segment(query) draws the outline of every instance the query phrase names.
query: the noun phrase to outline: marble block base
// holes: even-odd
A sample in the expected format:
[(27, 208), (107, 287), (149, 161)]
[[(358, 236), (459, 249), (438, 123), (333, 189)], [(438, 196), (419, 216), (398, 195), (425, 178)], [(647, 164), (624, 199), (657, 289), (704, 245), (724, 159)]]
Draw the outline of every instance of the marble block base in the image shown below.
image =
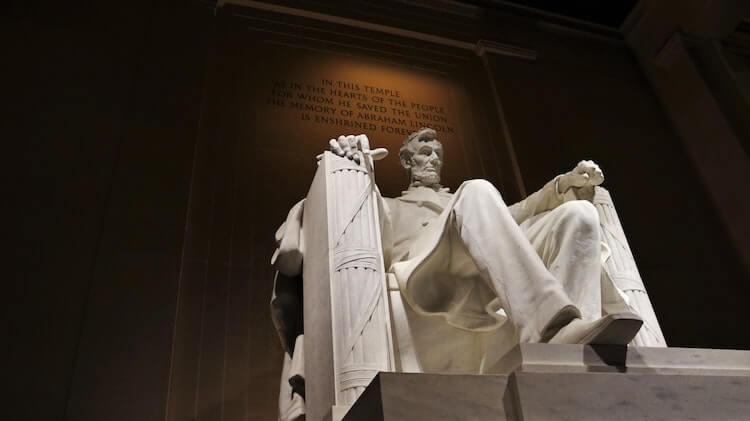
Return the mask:
[(664, 420), (750, 420), (750, 351), (662, 348), (594, 348), (587, 346), (534, 344), (519, 346), (494, 368), (512, 371), (506, 374), (450, 375), (415, 373), (379, 373), (343, 419), (360, 421), (377, 420), (547, 420), (629, 420), (641, 419)]
[(515, 405), (519, 420), (577, 420), (581, 421), (684, 420), (701, 420), (710, 421), (750, 419), (750, 377), (683, 375), (673, 375), (602, 373), (533, 373), (520, 372), (512, 374), (510, 390), (515, 394)]
[(518, 345), (506, 354), (484, 374), (508, 374), (515, 371), (534, 372), (619, 372), (653, 374), (739, 375), (750, 376), (750, 351), (690, 348), (657, 348), (643, 347), (597, 346), (528, 343)]
[[(343, 419), (345, 421), (398, 420), (500, 420), (510, 419), (505, 412), (506, 404), (502, 397), (508, 393), (508, 376), (498, 375), (447, 375), (416, 373), (394, 373), (380, 372), (355, 403)], [(509, 400), (513, 396), (508, 394)]]

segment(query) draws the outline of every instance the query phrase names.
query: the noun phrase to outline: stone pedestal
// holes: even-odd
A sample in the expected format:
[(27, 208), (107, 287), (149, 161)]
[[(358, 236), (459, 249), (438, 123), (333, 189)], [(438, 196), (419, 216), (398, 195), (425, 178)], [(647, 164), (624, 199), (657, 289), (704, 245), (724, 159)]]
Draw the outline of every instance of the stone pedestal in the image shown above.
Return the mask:
[(569, 345), (523, 344), (512, 351), (492, 369), (495, 374), (473, 375), (448, 375), (417, 373), (379, 373), (346, 415), (343, 420), (521, 420), (525, 421), (573, 419), (578, 420), (734, 420), (750, 419), (750, 351), (666, 348), (600, 347)]

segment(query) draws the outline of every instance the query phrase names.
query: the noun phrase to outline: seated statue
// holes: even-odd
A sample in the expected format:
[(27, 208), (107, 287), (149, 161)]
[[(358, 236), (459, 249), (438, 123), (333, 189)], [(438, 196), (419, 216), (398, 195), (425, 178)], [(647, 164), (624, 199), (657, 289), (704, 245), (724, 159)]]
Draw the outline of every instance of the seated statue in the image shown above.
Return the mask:
[[(379, 198), (384, 269), (397, 283), (400, 295), (413, 313), (438, 319), (458, 330), (470, 332), (491, 332), (510, 325), (516, 341), (574, 344), (605, 344), (626, 345), (632, 342), (646, 320), (639, 345), (665, 346), (664, 340), (635, 266), (616, 273), (622, 262), (632, 258), (620, 227), (606, 228), (600, 211), (592, 203), (597, 195), (607, 191), (598, 187), (605, 179), (601, 170), (593, 161), (582, 161), (571, 171), (556, 177), (539, 190), (518, 203), (507, 205), (496, 188), (485, 180), (467, 180), (453, 193), (441, 185), (441, 171), (444, 159), (442, 146), (434, 129), (424, 128), (407, 137), (400, 151), (400, 161), (411, 177), (409, 187), (399, 198)], [(294, 342), (299, 340), (299, 323), (290, 329), (290, 322), (279, 322), (282, 306), (290, 307), (289, 294), (278, 293), (282, 281), (297, 288), (304, 252), (298, 244), (305, 228), (300, 225), (304, 204), (300, 202), (292, 210), (277, 236), (279, 247), (272, 262), (279, 273), (273, 307), (288, 358), (282, 381), (282, 396), (295, 398), (294, 391), (303, 396), (299, 382), (305, 373), (295, 371), (294, 366), (301, 367)], [(360, 164), (364, 157), (360, 148), (368, 140), (361, 135), (339, 137), (330, 141), (330, 152)], [(612, 254), (622, 253), (626, 249), (627, 258), (613, 262)], [(301, 403), (298, 395), (293, 406), (299, 410)]]

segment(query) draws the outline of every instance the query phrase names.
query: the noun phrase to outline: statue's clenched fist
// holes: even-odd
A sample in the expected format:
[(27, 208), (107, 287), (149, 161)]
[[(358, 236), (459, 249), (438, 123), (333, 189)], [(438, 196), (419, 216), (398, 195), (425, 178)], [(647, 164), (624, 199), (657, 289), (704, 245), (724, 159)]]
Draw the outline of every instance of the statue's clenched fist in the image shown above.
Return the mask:
[(330, 151), (338, 156), (345, 157), (354, 161), (358, 164), (362, 161), (362, 153), (367, 153), (375, 160), (379, 160), (385, 157), (388, 153), (387, 149), (379, 148), (370, 151), (369, 140), (366, 135), (362, 134), (360, 135), (342, 135), (335, 139), (330, 139), (329, 142)]
[(560, 193), (564, 193), (573, 188), (577, 196), (582, 199), (591, 199), (593, 196), (594, 187), (603, 183), (604, 179), (604, 174), (598, 165), (594, 162), (590, 160), (581, 160), (574, 169), (560, 177), (558, 181), (558, 188)]

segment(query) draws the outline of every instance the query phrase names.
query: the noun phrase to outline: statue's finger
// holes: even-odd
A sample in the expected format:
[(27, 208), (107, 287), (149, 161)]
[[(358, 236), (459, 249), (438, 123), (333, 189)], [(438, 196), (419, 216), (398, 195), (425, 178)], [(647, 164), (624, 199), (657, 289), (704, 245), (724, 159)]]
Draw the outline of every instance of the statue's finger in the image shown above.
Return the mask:
[(386, 157), (388, 154), (388, 150), (384, 148), (377, 148), (373, 150), (371, 150), (370, 154), (373, 160), (377, 161), (382, 159)]
[(584, 166), (579, 166), (572, 172), (579, 176), (581, 176), (588, 175), (589, 173), (586, 167)]
[(588, 175), (590, 179), (592, 179), (596, 177), (597, 171), (600, 171), (597, 165), (591, 161), (581, 161), (586, 163), (581, 167), (583, 173), (587, 174)]
[(573, 173), (571, 179), (571, 184), (575, 187), (581, 187), (585, 186), (588, 182), (589, 178), (589, 175), (585, 173)]
[(348, 144), (348, 140), (347, 142), (346, 136), (342, 135), (337, 138), (337, 142), (342, 151), (345, 153), (346, 147)]
[(346, 155), (345, 154), (343, 150), (340, 146), (336, 139), (331, 139), (329, 142), (330, 148), (331, 146), (331, 151), (337, 155), (342, 156)]
[(594, 175), (591, 177), (590, 182), (591, 185), (599, 185), (603, 183), (604, 179), (604, 175), (602, 171), (598, 168), (596, 168), (595, 172), (594, 170)]
[(359, 149), (357, 141), (358, 141), (358, 137), (353, 135), (349, 135), (351, 136), (347, 136), (348, 146), (349, 144), (349, 150), (351, 155), (349, 156), (355, 163), (360, 164), (360, 156)]
[(369, 151), (370, 149), (369, 140), (365, 134), (361, 134), (357, 136), (357, 139), (358, 143), (363, 151)]
[(351, 159), (352, 155), (350, 140), (350, 136), (340, 136), (339, 139), (339, 143), (341, 146), (347, 158)]
[(597, 165), (592, 161), (590, 160), (582, 160), (577, 164), (576, 168), (577, 172), (585, 172), (591, 174), (591, 169)]
[(347, 136), (347, 141), (350, 149), (353, 153), (359, 150), (358, 143), (357, 144), (358, 139), (357, 136), (350, 135), (352, 136)]

